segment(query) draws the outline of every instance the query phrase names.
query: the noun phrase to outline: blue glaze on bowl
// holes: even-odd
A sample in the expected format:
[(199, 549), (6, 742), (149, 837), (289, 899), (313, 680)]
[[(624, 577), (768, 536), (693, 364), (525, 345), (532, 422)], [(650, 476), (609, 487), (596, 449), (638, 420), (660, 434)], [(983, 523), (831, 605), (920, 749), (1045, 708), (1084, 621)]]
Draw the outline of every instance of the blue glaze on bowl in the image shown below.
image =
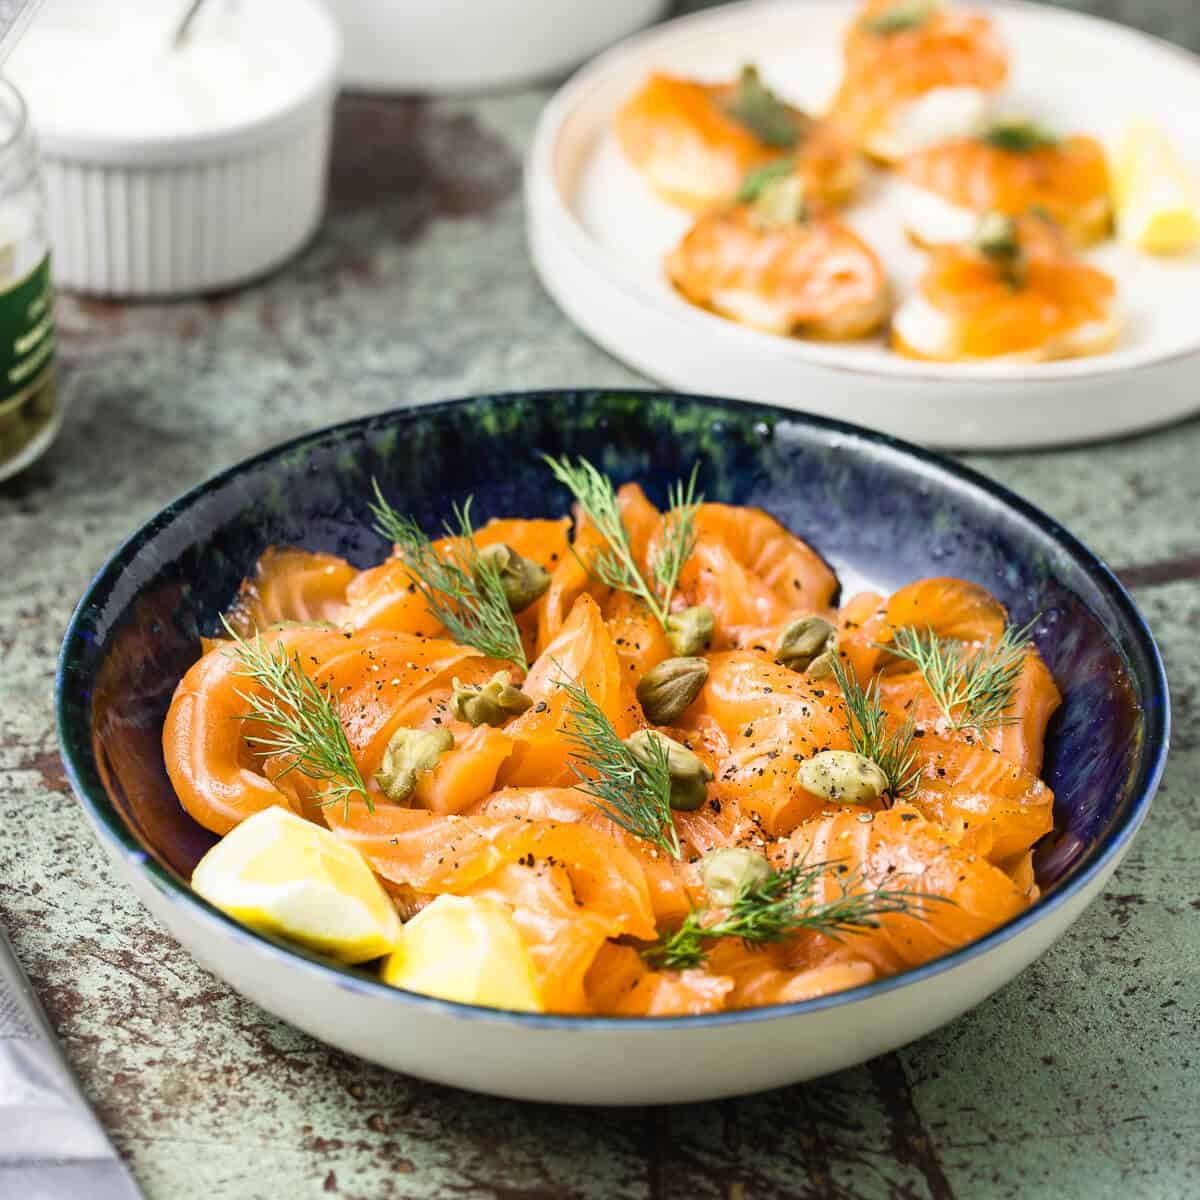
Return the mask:
[[(700, 485), (708, 499), (763, 506), (820, 551), (845, 577), (888, 590), (921, 576), (952, 575), (979, 582), (998, 596), (1018, 623), (1037, 617), (1036, 641), (1065, 698), (1048, 736), (1045, 776), (1056, 793), (1056, 831), (1038, 848), (1038, 874), (1047, 894), (1027, 912), (983, 940), (907, 974), (801, 1005), (700, 1017), (649, 1020), (750, 1020), (812, 1006), (842, 1003), (948, 967), (1023, 929), (1075, 892), (1123, 846), (1145, 815), (1166, 758), (1169, 718), (1166, 684), (1157, 650), (1133, 602), (1105, 566), (1053, 520), (971, 471), (888, 437), (796, 412), (711, 398), (653, 392), (552, 391), (473, 398), (379, 415), (312, 433), (241, 464), (186, 493), (136, 533), (101, 570), (72, 619), (61, 654), (56, 695), (61, 746), (70, 779), (103, 838), (177, 902), (201, 908), (234, 936), (270, 944), (212, 909), (186, 886), (193, 865), (215, 839), (182, 811), (166, 779), (160, 744), (162, 722), (174, 688), (262, 550), (276, 543), (341, 554), (360, 567), (378, 562), (389, 549), (372, 530), (368, 508), (373, 476), (393, 503), (434, 531), (450, 516), (452, 505), (473, 494), (475, 517), (562, 515), (568, 502), (539, 461), (539, 453), (586, 455), (619, 482), (635, 479), (661, 504), (669, 484), (701, 462)], [(278, 948), (281, 957), (336, 975), (347, 987), (383, 987), (363, 975), (292, 947)], [(490, 1018), (572, 1025), (582, 1019), (488, 1013)], [(387, 989), (399, 1002), (480, 1011)]]

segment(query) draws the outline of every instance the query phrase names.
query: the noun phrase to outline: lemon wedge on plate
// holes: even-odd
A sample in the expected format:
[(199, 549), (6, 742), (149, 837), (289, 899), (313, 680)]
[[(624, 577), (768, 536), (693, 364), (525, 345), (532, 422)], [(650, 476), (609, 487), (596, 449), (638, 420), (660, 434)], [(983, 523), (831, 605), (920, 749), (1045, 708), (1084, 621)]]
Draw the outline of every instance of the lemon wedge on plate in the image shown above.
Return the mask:
[(1118, 228), (1122, 240), (1152, 254), (1172, 254), (1192, 249), (1200, 239), (1200, 183), (1176, 154), (1163, 130), (1148, 120), (1134, 120), (1127, 124), (1119, 141), (1114, 167), (1114, 194)]
[(249, 927), (283, 937), (351, 964), (388, 954), (401, 938), (402, 928), (395, 907), (361, 855), (330, 832), (281, 807), (268, 808), (241, 822), (202, 858), (191, 877), (194, 890), (217, 907)]
[(511, 1010), (540, 1011), (542, 1006), (530, 956), (508, 909), (496, 900), (441, 895), (405, 924), (399, 945), (383, 964), (382, 978), (389, 985), (449, 1000)]

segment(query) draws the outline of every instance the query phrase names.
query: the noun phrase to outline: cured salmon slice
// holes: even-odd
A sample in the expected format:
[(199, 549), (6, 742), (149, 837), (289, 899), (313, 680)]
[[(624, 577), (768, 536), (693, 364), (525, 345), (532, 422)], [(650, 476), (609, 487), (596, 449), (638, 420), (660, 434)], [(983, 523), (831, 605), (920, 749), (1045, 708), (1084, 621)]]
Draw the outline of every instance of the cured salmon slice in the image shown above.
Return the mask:
[(971, 727), (954, 730), (919, 674), (913, 672), (881, 677), (881, 698), (891, 712), (911, 715), (919, 729), (978, 744), (996, 752), (1035, 777), (1041, 773), (1046, 729), (1062, 698), (1048, 670), (1035, 649), (1025, 654), (1011, 702), (1002, 715), (1003, 723), (980, 730)]
[(579, 908), (568, 874), (563, 868), (543, 862), (532, 866), (509, 862), (464, 891), (464, 895), (494, 899), (510, 907), (514, 921), (529, 952), (538, 980), (540, 997), (546, 1011), (558, 1013), (585, 1013), (592, 1010), (585, 989), (585, 977), (609, 938), (622, 933), (620, 921)]
[(952, 831), (986, 830), (991, 847), (986, 852), (990, 860), (998, 864), (1028, 849), (1053, 828), (1053, 793), (1041, 779), (994, 749), (973, 739), (949, 738), (928, 733), (915, 742), (923, 774), (911, 804), (927, 818)]
[(838, 580), (832, 569), (815, 550), (762, 509), (713, 503), (700, 505), (696, 518), (697, 536), (718, 538), (726, 544), (743, 564), (760, 579), (791, 610), (823, 611), (835, 602), (839, 588)]
[(634, 686), (647, 671), (674, 654), (663, 627), (640, 599), (625, 592), (614, 590), (604, 603), (603, 610), (622, 671), (621, 678)]
[[(426, 599), (417, 589), (401, 558), (394, 556), (378, 566), (361, 572), (346, 589), (347, 610), (344, 619), (355, 629), (388, 629), (398, 632), (434, 636), (442, 632), (442, 625), (430, 611)], [(481, 549), (503, 543), (552, 572), (568, 557), (567, 542), (568, 518), (555, 519), (496, 519), (475, 530), (476, 545)], [(456, 539), (442, 538), (432, 543), (440, 555), (447, 556), (456, 544)], [(543, 602), (538, 600), (528, 618), (536, 623), (537, 610)]]
[(688, 886), (693, 883), (694, 872), (690, 865), (673, 859), (628, 833), (607, 817), (601, 808), (579, 789), (566, 787), (508, 788), (497, 791), (482, 802), (472, 811), (489, 818), (523, 818), (528, 820), (583, 824), (604, 833), (639, 860), (644, 871), (656, 922), (670, 924), (680, 921), (692, 907), (692, 893)]
[(632, 947), (609, 943), (600, 951), (586, 979), (587, 993), (594, 1011), (624, 1016), (674, 1016), (720, 1011), (724, 1006), (726, 997), (733, 988), (733, 981), (702, 970), (658, 971), (651, 969)]
[(270, 547), (260, 557), (251, 576), (243, 582), (238, 597), (227, 614), (230, 624), (243, 637), (281, 623), (339, 623), (344, 610), (347, 590), (358, 574), (353, 566), (337, 556), (292, 548)]
[(706, 970), (731, 980), (734, 984), (726, 999), (728, 1008), (746, 1008), (766, 1005), (795, 1003), (855, 987), (871, 981), (878, 974), (870, 962), (848, 957), (806, 966), (790, 962), (795, 953), (787, 944), (759, 948), (749, 947), (735, 939), (725, 939), (715, 946), (709, 956)]
[(633, 730), (633, 713), (628, 705), (628, 693), (622, 688), (620, 663), (611, 635), (594, 600), (585, 593), (578, 598), (565, 624), (532, 666), (522, 689), (535, 702), (533, 707), (507, 725), (505, 731), (515, 744), (512, 754), (500, 772), (502, 786), (547, 786), (572, 784), (576, 777), (570, 766), (571, 747), (562, 734), (567, 718), (568, 699), (558, 682), (565, 680), (585, 689), (623, 737)]
[(721, 728), (727, 749), (716, 764), (716, 777), (724, 792), (735, 797), (741, 813), (750, 817), (763, 833), (772, 836), (790, 831), (797, 823), (821, 808), (825, 801), (802, 789), (796, 777), (801, 762), (822, 750), (850, 748), (845, 708), (835, 684), (805, 676), (776, 664), (751, 651), (732, 651), (712, 656), (708, 679), (693, 709), (693, 723), (709, 718)]
[(906, 107), (937, 89), (967, 90), (985, 95), (999, 91), (1008, 76), (1007, 52), (988, 16), (958, 7), (938, 7), (908, 27), (889, 27), (879, 21), (887, 12), (904, 6), (896, 0), (874, 0), (864, 6), (849, 32), (844, 46), (845, 72), (830, 111), (875, 156), (891, 161), (895, 156), (896, 130), (901, 124)]
[(400, 725), (421, 726), (426, 715), (449, 696), (453, 675), (475, 683), (487, 678), (503, 665), (453, 641), (382, 630), (344, 636), (323, 659), (315, 654), (301, 660), (306, 672), (336, 700), (354, 757), (365, 778), (371, 778), (380, 767), (390, 737)]
[[(163, 728), (164, 761), (175, 793), (188, 813), (205, 828), (222, 836), (252, 814), (277, 804), (293, 807), (296, 794), (282, 789), (265, 776), (262, 758), (250, 753), (243, 716), (251, 709), (246, 696), (264, 693), (246, 676), (229, 643), (222, 643), (209, 650), (189, 670), (175, 691)], [(290, 653), (319, 657), (340, 643), (343, 637), (336, 631), (296, 627), (265, 632), (261, 640), (266, 647), (283, 646)]]
[[(680, 574), (679, 591), (690, 605), (706, 604), (713, 612), (716, 623), (714, 649), (738, 644), (747, 629), (754, 635), (764, 626), (772, 626), (797, 613), (826, 611), (836, 598), (839, 586), (835, 573), (814, 550), (763, 510), (712, 503), (700, 504), (695, 518), (696, 549)], [(648, 549), (652, 560), (657, 552), (657, 538)]]
[(499, 729), (484, 725), (474, 728), (454, 725), (455, 745), (443, 754), (435, 768), (419, 776), (413, 796), (414, 805), (439, 814), (455, 814), (464, 812), (477, 805), (494, 790), (498, 772), (512, 751), (513, 739)]
[(764, 220), (759, 204), (747, 204), (702, 215), (665, 259), (666, 274), (679, 293), (690, 302), (748, 326), (781, 336), (797, 335), (830, 340), (851, 340), (865, 336), (879, 327), (890, 312), (891, 294), (886, 273), (877, 255), (849, 224), (833, 216), (794, 216), (794, 206), (783, 220)]
[(1034, 212), (1043, 213), (1067, 234), (1068, 240), (1075, 246), (1085, 246), (1108, 234), (1111, 224), (1111, 185), (1104, 150), (1095, 139), (1085, 136), (1073, 136), (1017, 152), (991, 144), (983, 137), (956, 138), (915, 152), (900, 162), (900, 174), (908, 181), (941, 197), (950, 203), (980, 214), (995, 212), (1019, 218)]
[(978, 645), (998, 640), (1007, 626), (1006, 610), (986, 589), (975, 583), (948, 577), (934, 577), (915, 581), (902, 587), (886, 600), (872, 592), (862, 593), (852, 598), (844, 607), (839, 619), (839, 648), (843, 656), (853, 667), (860, 682), (866, 684), (872, 673), (887, 664), (886, 645), (894, 640), (896, 629), (904, 627), (931, 631), (942, 638)]
[[(850, 952), (889, 974), (928, 961), (979, 938), (1018, 914), (1026, 905), (1013, 879), (982, 857), (960, 847), (954, 837), (909, 805), (898, 805), (887, 811), (846, 808), (804, 823), (791, 836), (780, 861), (827, 862), (846, 868), (846, 885), (853, 891), (880, 887), (903, 888), (930, 897), (912, 913), (883, 915), (878, 928), (841, 935)], [(842, 892), (835, 873), (821, 879), (812, 895), (819, 904), (835, 899)]]
[(327, 821), (339, 836), (358, 849), (381, 877), (431, 895), (446, 892), (461, 894), (506, 864), (524, 860), (528, 866), (543, 861), (564, 868), (581, 907), (611, 919), (625, 935), (647, 939), (655, 937), (655, 924), (644, 872), (635, 858), (600, 832), (582, 825), (512, 818), (446, 816), (382, 803), (369, 813), (362, 802), (354, 802), (346, 813), (337, 805), (324, 810)]
[(628, 160), (640, 171), (650, 186), (667, 202), (697, 212), (728, 205), (736, 198), (749, 172), (786, 157), (809, 202), (823, 212), (847, 203), (864, 178), (864, 166), (853, 140), (833, 121), (813, 118), (793, 107), (777, 102), (775, 110), (782, 127), (778, 132), (788, 145), (768, 144), (736, 116), (736, 106), (731, 104), (742, 84), (696, 82), (656, 71), (618, 112), (615, 122), (617, 138)]
[[(611, 591), (588, 572), (594, 556), (605, 551), (607, 544), (583, 513), (576, 511), (575, 532), (571, 548), (551, 568), (551, 585), (538, 607), (537, 650), (542, 653), (561, 630), (579, 597), (586, 593), (602, 605), (608, 601)], [(617, 490), (616, 497), (618, 511), (629, 534), (632, 548), (640, 569), (646, 568), (646, 546), (662, 518), (637, 484), (626, 484)]]
[[(616, 135), (623, 151), (655, 191), (668, 202), (697, 212), (732, 201), (748, 171), (781, 156), (780, 148), (766, 144), (727, 111), (721, 100), (732, 86), (702, 83), (655, 71), (618, 112), (615, 119)], [(794, 111), (798, 131), (802, 115)]]

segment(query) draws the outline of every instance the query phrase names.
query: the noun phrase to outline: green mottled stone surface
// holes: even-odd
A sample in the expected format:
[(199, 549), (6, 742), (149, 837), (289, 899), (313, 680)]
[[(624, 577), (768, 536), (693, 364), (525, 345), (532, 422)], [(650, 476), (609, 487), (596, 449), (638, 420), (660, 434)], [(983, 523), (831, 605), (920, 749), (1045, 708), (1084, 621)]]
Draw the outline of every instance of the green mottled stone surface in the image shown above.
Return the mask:
[[(1101, 448), (972, 460), (1062, 520), (1124, 571), (1163, 646), (1175, 704), (1175, 749), (1153, 814), (1103, 899), (1035, 966), (978, 1009), (916, 1045), (821, 1082), (739, 1101), (664, 1110), (572, 1111), (481, 1098), (387, 1074), (316, 1043), (244, 1001), (196, 965), (110, 875), (60, 772), (51, 727), (51, 671), (72, 603), (116, 542), (175, 494), (220, 467), (318, 423), (467, 392), (532, 386), (642, 382), (572, 329), (535, 282), (524, 251), (518, 165), (546, 90), (465, 102), (347, 98), (340, 107), (331, 217), (315, 244), (282, 272), (255, 288), (212, 300), (126, 307), (64, 298), (60, 310), (68, 426), (46, 460), (0, 489), (0, 913), (90, 1098), (149, 1196), (162, 1200), (448, 1197), (458, 1200), (822, 1198), (1140, 1197), (1184, 1200), (1200, 1188), (1200, 544), (1200, 421)], [(1099, 3), (1100, 8), (1200, 45), (1200, 19), (1188, 3)]]

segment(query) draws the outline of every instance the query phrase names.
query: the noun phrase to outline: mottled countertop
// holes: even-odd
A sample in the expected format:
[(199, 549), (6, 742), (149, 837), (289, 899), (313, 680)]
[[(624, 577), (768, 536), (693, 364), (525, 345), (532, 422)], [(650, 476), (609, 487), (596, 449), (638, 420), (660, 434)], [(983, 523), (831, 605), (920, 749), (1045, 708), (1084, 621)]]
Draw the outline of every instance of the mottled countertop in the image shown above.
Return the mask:
[[(1122, 572), (1160, 639), (1172, 685), (1177, 735), (1154, 812), (1108, 891), (1059, 945), (1002, 992), (937, 1034), (850, 1072), (750, 1099), (669, 1109), (579, 1111), (483, 1098), (387, 1073), (315, 1042), (245, 1001), (195, 964), (110, 874), (63, 777), (51, 727), (54, 658), (74, 601), (115, 544), (180, 490), (231, 462), (323, 422), (474, 391), (537, 386), (644, 382), (576, 332), (534, 280), (523, 242), (520, 161), (546, 90), (463, 102), (347, 97), (340, 105), (330, 218), (317, 241), (281, 273), (250, 289), (210, 301), (131, 306), (62, 299), (60, 310), (64, 387), (72, 405), (62, 438), (42, 462), (0, 490), (0, 913), (88, 1094), (149, 1196), (166, 1200), (433, 1197), (480, 1200), (753, 1198), (1194, 1197), (1200, 1177), (1200, 812), (1200, 420), (1105, 447), (969, 459), (1069, 525)], [(1173, 33), (1180, 8), (1130, 3), (1105, 6)]]

